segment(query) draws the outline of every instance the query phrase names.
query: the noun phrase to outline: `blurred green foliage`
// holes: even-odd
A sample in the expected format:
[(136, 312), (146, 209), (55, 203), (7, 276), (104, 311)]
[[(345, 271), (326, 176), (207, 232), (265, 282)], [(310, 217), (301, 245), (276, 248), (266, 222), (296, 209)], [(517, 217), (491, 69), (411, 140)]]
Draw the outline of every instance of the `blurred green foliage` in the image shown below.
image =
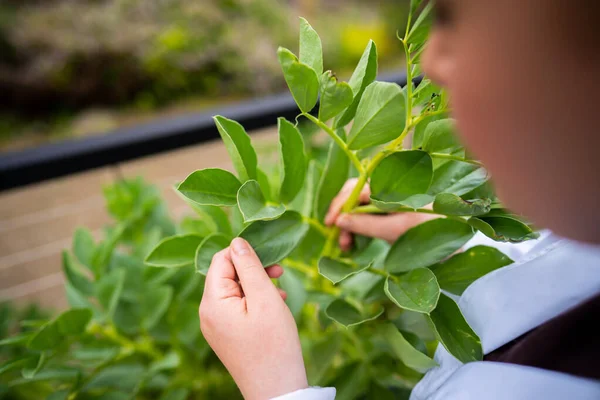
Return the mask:
[[(401, 53), (392, 35), (406, 18), (406, 1), (380, 0), (366, 4), (360, 1), (214, 0), (193, 1), (179, 0), (155, 1), (133, 0), (20, 0), (0, 1), (0, 91), (4, 94), (0, 99), (0, 146), (21, 147), (54, 139), (113, 130), (117, 127), (136, 123), (149, 117), (196, 109), (221, 103), (286, 90), (276, 55), (277, 45), (296, 48), (297, 18), (311, 4), (315, 25), (328, 39), (323, 46), (330, 64), (326, 68), (335, 69), (342, 76), (350, 74), (368, 40), (373, 39), (380, 43), (381, 63), (394, 67), (401, 64)], [(95, 110), (102, 110), (100, 119)]]

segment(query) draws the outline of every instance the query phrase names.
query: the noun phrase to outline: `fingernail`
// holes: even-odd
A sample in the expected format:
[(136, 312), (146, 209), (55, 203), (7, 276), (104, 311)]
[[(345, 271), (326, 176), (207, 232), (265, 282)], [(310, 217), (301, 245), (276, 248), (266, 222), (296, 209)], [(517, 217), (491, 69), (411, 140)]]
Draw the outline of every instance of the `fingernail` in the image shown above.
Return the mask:
[(235, 253), (240, 256), (249, 254), (250, 248), (249, 250), (249, 245), (244, 239), (240, 238), (236, 238), (232, 241), (231, 245)]
[(337, 226), (341, 228), (346, 228), (350, 226), (350, 216), (347, 214), (343, 214), (337, 219), (336, 224)]

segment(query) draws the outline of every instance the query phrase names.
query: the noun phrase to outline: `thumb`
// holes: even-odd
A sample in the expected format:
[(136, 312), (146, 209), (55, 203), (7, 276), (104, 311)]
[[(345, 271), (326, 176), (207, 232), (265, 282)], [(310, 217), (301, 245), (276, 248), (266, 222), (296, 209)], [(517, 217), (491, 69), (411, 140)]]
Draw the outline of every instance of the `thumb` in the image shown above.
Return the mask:
[(279, 294), (270, 279), (260, 260), (254, 250), (246, 240), (238, 237), (233, 240), (231, 244), (231, 258), (239, 279), (241, 286), (248, 301), (251, 302), (263, 297), (271, 291), (279, 298)]

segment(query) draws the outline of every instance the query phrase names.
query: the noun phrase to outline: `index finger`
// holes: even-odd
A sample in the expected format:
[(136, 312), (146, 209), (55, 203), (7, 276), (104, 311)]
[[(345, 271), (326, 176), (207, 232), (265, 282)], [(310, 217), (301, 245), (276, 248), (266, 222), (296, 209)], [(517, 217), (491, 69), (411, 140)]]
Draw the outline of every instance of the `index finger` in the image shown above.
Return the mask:
[(239, 295), (241, 298), (241, 291), (237, 282), (237, 274), (230, 256), (230, 249), (226, 247), (226, 249), (219, 251), (213, 258), (207, 274), (205, 283), (204, 296), (221, 298), (225, 298)]
[[(332, 201), (324, 221), (326, 225), (331, 226), (337, 219), (341, 213), (343, 206), (350, 196), (356, 185), (358, 180), (355, 177), (346, 182), (340, 191)], [(362, 189), (358, 199), (362, 203), (368, 202), (371, 194), (369, 185), (367, 183)]]

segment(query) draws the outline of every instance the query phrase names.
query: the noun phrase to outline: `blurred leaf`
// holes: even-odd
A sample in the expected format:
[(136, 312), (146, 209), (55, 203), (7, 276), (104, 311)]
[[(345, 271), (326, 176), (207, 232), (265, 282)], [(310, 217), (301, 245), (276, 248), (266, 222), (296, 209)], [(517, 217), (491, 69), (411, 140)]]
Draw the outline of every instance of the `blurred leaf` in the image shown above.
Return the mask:
[(321, 91), (321, 96), (319, 114), (318, 119), (324, 122), (329, 120), (339, 114), (352, 104), (353, 100), (353, 91), (347, 82), (339, 82), (336, 76), (330, 71), (326, 71), (321, 77), (321, 81), (320, 85)]
[(238, 192), (238, 206), (246, 223), (262, 220), (269, 220), (277, 218), (285, 212), (285, 207), (280, 204), (269, 203), (263, 194), (260, 186), (258, 182), (251, 179), (242, 185)]
[(336, 378), (330, 383), (327, 386), (336, 388), (335, 400), (353, 400), (361, 397), (361, 396), (367, 389), (369, 381), (369, 372), (368, 365), (361, 362), (356, 362), (340, 368), (337, 372)]
[[(315, 216), (319, 221), (323, 222), (326, 214), (332, 201), (342, 188), (347, 179), (349, 174), (350, 160), (344, 151), (335, 143), (331, 141), (328, 154), (327, 162), (319, 184), (315, 199), (314, 208)], [(335, 132), (343, 139), (345, 139), (345, 134), (343, 129), (339, 129)]]
[(145, 260), (146, 264), (153, 267), (178, 268), (193, 265), (195, 261), (196, 250), (200, 244), (204, 239), (200, 236), (193, 234), (181, 235), (166, 238), (159, 243), (148, 255)]
[(437, 195), (433, 204), (433, 210), (439, 214), (453, 216), (474, 216), (486, 214), (490, 211), (491, 200), (487, 199), (465, 200), (458, 196), (450, 193), (441, 193)]
[(429, 266), (439, 262), (459, 249), (473, 237), (473, 230), (468, 224), (453, 220), (445, 219), (434, 219), (407, 230), (392, 246), (385, 260), (385, 269), (392, 273), (398, 273)]
[(166, 286), (162, 286), (164, 287), (152, 288), (151, 292), (152, 296), (145, 296), (143, 307), (143, 321), (142, 319), (143, 328), (147, 330), (152, 329), (160, 320), (167, 310), (171, 302), (173, 295), (173, 288)]
[(312, 217), (313, 213), (313, 208), (316, 198), (319, 187), (320, 181), (323, 173), (323, 169), (315, 159), (310, 160), (305, 184), (304, 193), (304, 197), (300, 200), (302, 200), (301, 214), (305, 216)]
[(43, 325), (30, 339), (27, 346), (32, 350), (39, 351), (52, 350), (57, 347), (70, 336), (82, 334), (92, 317), (92, 312), (88, 309), (71, 309), (61, 314), (51, 321)]
[(85, 296), (93, 296), (95, 292), (94, 286), (92, 282), (85, 277), (76, 265), (75, 261), (69, 253), (63, 250), (62, 257), (63, 271), (69, 283), (76, 289)]
[(301, 62), (298, 59), (292, 52), (287, 49), (280, 47), (278, 50), (278, 58), (283, 71), (285, 80), (300, 110), (307, 113), (311, 111), (317, 103), (319, 92), (319, 79), (317, 74), (312, 67)]
[(291, 203), (303, 187), (308, 165), (304, 148), (304, 143), (301, 135), (297, 128), (291, 123), (283, 118), (278, 118), (278, 125), (280, 149), (280, 153), (282, 162), (282, 173), (280, 189), (280, 201), (285, 204)]
[(309, 383), (313, 386), (323, 385), (325, 376), (328, 370), (332, 368), (334, 359), (341, 349), (342, 340), (336, 333), (320, 341), (313, 343), (308, 352), (307, 374)]
[(352, 276), (357, 274), (371, 267), (371, 264), (360, 266), (352, 262), (352, 260), (345, 260), (335, 259), (328, 257), (323, 257), (319, 259), (318, 266), (319, 273), (334, 284), (337, 284)]
[(458, 306), (453, 300), (446, 295), (442, 294), (439, 299), (437, 307), (430, 315), (437, 337), (446, 349), (461, 362), (466, 363), (474, 361), (481, 361), (483, 358), (483, 352), (480, 339), (467, 323)]
[(158, 399), (161, 400), (185, 400), (189, 398), (190, 393), (189, 389), (183, 388), (173, 388), (175, 389), (170, 389), (164, 392), (162, 396)]
[(424, 373), (438, 364), (435, 361), (413, 347), (404, 337), (392, 323), (387, 322), (376, 326), (376, 333), (382, 336), (391, 348), (395, 357), (402, 361), (407, 366), (419, 372)]
[[(182, 234), (194, 234), (202, 237), (206, 237), (215, 232), (211, 228), (210, 224), (205, 221), (188, 217), (184, 217), (181, 222), (181, 230)], [(146, 254), (149, 254), (152, 249), (159, 243), (157, 242), (150, 248)]]
[(257, 179), (257, 157), (249, 136), (241, 125), (237, 122), (221, 116), (217, 116), (213, 118), (223, 141), (231, 158), (235, 168), (241, 181), (244, 182), (249, 179)]
[(373, 82), (366, 89), (358, 106), (355, 119), (348, 138), (348, 147), (353, 150), (362, 149), (385, 143), (397, 138), (402, 134), (405, 126), (405, 99), (402, 91), (400, 87), (394, 83), (382, 82)]
[(423, 202), (429, 202), (421, 195), (427, 192), (431, 182), (433, 174), (433, 170), (431, 157), (426, 152), (414, 150), (416, 151), (404, 151), (392, 154), (384, 159), (374, 170), (371, 179), (371, 198), (376, 206), (405, 205), (410, 207), (417, 208), (424, 205)]
[(371, 83), (375, 81), (377, 75), (378, 63), (377, 48), (375, 43), (371, 40), (369, 40), (364, 52), (353, 74), (348, 82), (353, 92), (354, 98), (352, 103), (334, 123), (334, 127), (337, 128), (344, 127), (354, 119), (356, 112), (365, 90)]
[(197, 248), (195, 255), (195, 263), (196, 271), (203, 275), (206, 275), (215, 254), (228, 247), (231, 241), (227, 236), (217, 233), (216, 233), (203, 240)]
[(460, 296), (469, 285), (481, 277), (495, 270), (510, 264), (514, 261), (495, 248), (486, 246), (475, 246), (465, 251), (455, 255), (448, 260), (430, 267), (436, 277), (441, 288), (449, 292)]
[(367, 322), (376, 319), (382, 314), (384, 310), (382, 306), (378, 305), (375, 309), (367, 311), (361, 311), (343, 299), (337, 299), (328, 305), (325, 311), (326, 315), (331, 319), (347, 328)]
[(113, 317), (121, 295), (123, 288), (125, 278), (125, 274), (123, 270), (113, 270), (112, 272), (104, 277), (98, 282), (97, 291), (97, 296), (100, 303), (104, 308), (108, 319), (111, 320)]
[(94, 389), (113, 390), (120, 390), (129, 392), (133, 391), (140, 382), (144, 379), (146, 372), (146, 367), (138, 363), (133, 364), (119, 364), (105, 368), (97, 374), (84, 386), (83, 390), (90, 391)]
[(203, 222), (209, 225), (212, 233), (220, 233), (229, 236), (233, 236), (232, 228), (227, 214), (224, 210), (217, 206), (201, 205), (193, 203), (193, 209), (199, 216)]
[(307, 300), (307, 294), (302, 276), (301, 276), (295, 271), (288, 268), (283, 275), (279, 278), (279, 282), (281, 289), (285, 290), (287, 294), (287, 298), (286, 303), (295, 318), (299, 318), (302, 309)]
[(436, 306), (440, 293), (440, 288), (435, 276), (429, 269), (423, 268), (418, 268), (410, 271), (395, 278), (388, 277), (385, 284), (385, 292), (389, 299), (399, 307), (408, 310), (424, 313), (430, 313)]
[(88, 268), (92, 268), (92, 261), (94, 252), (96, 247), (94, 239), (91, 234), (90, 231), (84, 228), (78, 228), (74, 233), (72, 249), (79, 262)]
[(260, 168), (258, 169), (257, 170), (257, 180), (266, 199), (269, 200), (274, 200), (276, 197), (273, 193), (269, 178), (265, 172), (263, 172)]
[(235, 206), (237, 203), (237, 192), (241, 186), (240, 182), (234, 175), (227, 171), (219, 169), (205, 169), (196, 171), (191, 174), (178, 186), (177, 190), (184, 196), (190, 200), (201, 205), (226, 206)]
[(300, 62), (305, 64), (312, 68), (319, 77), (323, 72), (323, 53), (321, 40), (318, 34), (311, 26), (306, 19), (300, 17), (300, 35), (299, 58)]
[(269, 221), (258, 221), (253, 223), (243, 230), (239, 236), (247, 240), (254, 249), (265, 267), (276, 264), (289, 255), (298, 245), (308, 230), (308, 225), (304, 223), (301, 215), (293, 211), (286, 211), (282, 216), (277, 219)]
[(30, 379), (34, 378), (37, 373), (41, 370), (44, 365), (46, 361), (46, 352), (42, 352), (39, 356), (38, 361), (35, 367), (33, 368), (23, 368), (22, 371), (22, 376), (26, 379)]

